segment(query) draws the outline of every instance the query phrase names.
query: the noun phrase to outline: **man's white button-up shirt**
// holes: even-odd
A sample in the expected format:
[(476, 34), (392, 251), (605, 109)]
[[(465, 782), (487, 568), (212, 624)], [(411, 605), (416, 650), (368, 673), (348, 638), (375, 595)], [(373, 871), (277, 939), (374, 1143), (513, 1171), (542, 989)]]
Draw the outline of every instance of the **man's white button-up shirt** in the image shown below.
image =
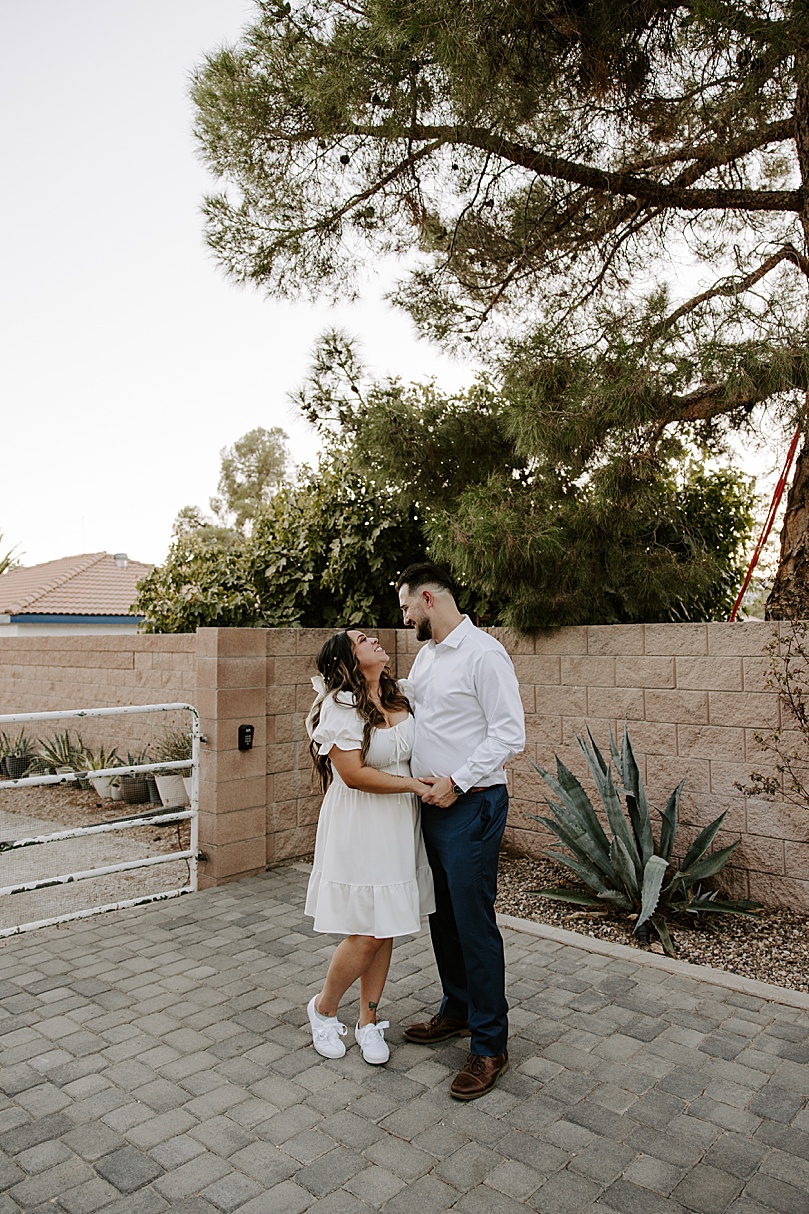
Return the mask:
[(525, 743), (524, 713), (513, 663), (501, 643), (473, 625), (466, 616), (440, 644), (431, 639), (418, 653), (410, 674), (415, 696), (415, 742), (410, 766), (414, 776), (450, 777), (463, 790), (506, 783), (505, 762), (523, 750)]

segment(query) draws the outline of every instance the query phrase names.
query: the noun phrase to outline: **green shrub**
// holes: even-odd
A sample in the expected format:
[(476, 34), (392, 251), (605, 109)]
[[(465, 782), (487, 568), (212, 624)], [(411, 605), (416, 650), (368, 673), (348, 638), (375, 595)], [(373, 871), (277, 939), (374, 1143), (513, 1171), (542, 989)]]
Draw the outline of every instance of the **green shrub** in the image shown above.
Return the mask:
[(757, 903), (736, 899), (721, 899), (718, 891), (703, 888), (702, 882), (718, 875), (739, 841), (714, 852), (708, 851), (724, 819), (724, 813), (702, 830), (679, 862), (672, 860), (678, 827), (678, 811), (684, 780), (672, 791), (660, 816), (659, 837), (655, 840), (649, 806), (626, 728), (620, 751), (611, 731), (610, 748), (617, 781), (587, 728), (587, 739), (577, 738), (595, 782), (608, 828), (606, 832), (581, 783), (557, 757), (557, 778), (532, 763), (554, 794), (554, 798), (545, 797), (553, 818), (533, 816), (550, 829), (568, 851), (556, 847), (545, 854), (569, 868), (593, 893), (564, 889), (546, 889), (531, 891), (543, 896), (603, 909), (606, 902), (636, 916), (632, 932), (644, 940), (653, 928), (667, 954), (675, 952), (666, 920), (694, 923), (703, 916), (719, 914), (754, 914), (760, 909)]

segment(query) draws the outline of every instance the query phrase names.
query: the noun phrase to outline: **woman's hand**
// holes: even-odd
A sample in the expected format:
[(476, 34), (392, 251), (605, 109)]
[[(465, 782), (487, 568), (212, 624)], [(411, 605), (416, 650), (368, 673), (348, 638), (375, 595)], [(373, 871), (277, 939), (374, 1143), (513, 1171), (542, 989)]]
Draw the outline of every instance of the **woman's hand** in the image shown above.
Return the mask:
[(413, 793), (422, 798), (430, 792), (429, 782), (420, 780), (414, 777), (392, 774), (367, 766), (363, 763), (359, 749), (344, 751), (334, 746), (329, 753), (329, 759), (342, 780), (348, 787), (372, 793)]

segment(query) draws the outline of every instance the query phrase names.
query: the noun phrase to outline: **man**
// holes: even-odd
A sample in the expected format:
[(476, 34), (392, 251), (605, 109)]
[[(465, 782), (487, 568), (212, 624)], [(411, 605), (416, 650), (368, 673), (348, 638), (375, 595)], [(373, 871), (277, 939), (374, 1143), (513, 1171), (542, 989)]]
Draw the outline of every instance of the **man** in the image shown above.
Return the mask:
[(422, 798), (422, 827), (435, 884), (436, 910), (430, 917), (431, 936), (443, 992), (440, 1010), (428, 1022), (410, 1025), (403, 1034), (408, 1041), (427, 1044), (471, 1033), (471, 1053), (450, 1087), (453, 1097), (471, 1101), (491, 1090), (508, 1066), (504, 950), (494, 911), (500, 845), (506, 821), (508, 801), (504, 763), (524, 748), (524, 711), (512, 662), (501, 643), (476, 627), (457, 608), (452, 580), (437, 566), (425, 562), (407, 567), (396, 583), (405, 626), (415, 628), (417, 639), (429, 642), (419, 651), (410, 675), (415, 691), (415, 740), (411, 763), (413, 774), (432, 786), (430, 793)]

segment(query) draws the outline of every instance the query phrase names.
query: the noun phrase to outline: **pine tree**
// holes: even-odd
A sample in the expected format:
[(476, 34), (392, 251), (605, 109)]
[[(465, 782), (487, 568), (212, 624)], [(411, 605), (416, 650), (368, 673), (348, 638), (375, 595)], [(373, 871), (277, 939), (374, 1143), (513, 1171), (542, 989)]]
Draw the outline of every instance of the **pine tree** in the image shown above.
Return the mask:
[[(231, 274), (276, 294), (351, 295), (359, 267), (387, 253), (404, 255), (410, 266), (394, 294), (424, 332), (452, 346), (476, 345), (501, 386), (514, 450), (531, 473), (532, 491), (515, 512), (513, 479), (505, 471), (460, 504), (439, 539), (459, 564), (479, 562), (484, 544), (502, 554), (517, 532), (524, 547), (562, 537), (570, 500), (592, 512), (591, 538), (620, 529), (620, 510), (637, 511), (656, 539), (685, 524), (661, 499), (686, 492), (690, 455), (717, 454), (733, 431), (755, 431), (765, 409), (786, 428), (796, 424), (809, 381), (806, 284), (809, 277), (809, 5), (806, 0), (479, 0), (461, 6), (449, 0), (265, 0), (238, 45), (211, 55), (195, 76), (194, 93), (202, 152), (225, 186), (206, 202), (208, 239)], [(809, 457), (802, 458), (793, 484), (780, 571), (769, 609), (779, 615), (787, 598), (809, 615), (809, 538), (800, 513), (809, 489)], [(591, 552), (582, 550), (583, 578)]]

